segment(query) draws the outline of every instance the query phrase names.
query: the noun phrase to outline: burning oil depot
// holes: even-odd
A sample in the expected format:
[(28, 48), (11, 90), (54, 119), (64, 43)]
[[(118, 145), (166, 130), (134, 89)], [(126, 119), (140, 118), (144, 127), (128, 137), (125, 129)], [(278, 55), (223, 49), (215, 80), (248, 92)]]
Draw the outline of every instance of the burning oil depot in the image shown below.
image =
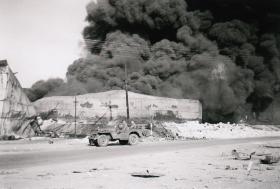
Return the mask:
[[(75, 115), (75, 101), (76, 103), (76, 111), (77, 119), (82, 120), (90, 120), (102, 118), (111, 119), (125, 118), (127, 115), (126, 98), (124, 90), (112, 90), (106, 92), (85, 94), (76, 96), (76, 101), (74, 96), (58, 96), (48, 97), (38, 100), (33, 103), (36, 109), (40, 113), (47, 112), (55, 108), (58, 114), (58, 118), (66, 119), (68, 118), (72, 119)], [(132, 92), (128, 92), (129, 100), (129, 113), (131, 119), (143, 118), (144, 119), (171, 119), (194, 120), (202, 120), (202, 110), (201, 103), (197, 100), (166, 98), (140, 94)]]

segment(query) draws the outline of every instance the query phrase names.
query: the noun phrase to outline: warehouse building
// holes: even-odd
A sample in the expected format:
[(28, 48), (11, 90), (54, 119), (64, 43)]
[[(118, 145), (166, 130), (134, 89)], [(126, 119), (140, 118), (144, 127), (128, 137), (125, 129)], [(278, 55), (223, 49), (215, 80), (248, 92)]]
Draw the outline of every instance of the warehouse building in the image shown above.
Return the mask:
[[(76, 110), (76, 115), (78, 119), (85, 120), (93, 118), (100, 118), (100, 117), (116, 119), (120, 117), (126, 117), (127, 112), (126, 105), (125, 90), (113, 90), (111, 91), (96, 93), (74, 96), (60, 96), (46, 97), (35, 102), (34, 105), (38, 112), (47, 112), (55, 108), (57, 110), (59, 118), (73, 118)], [(130, 118), (144, 118), (163, 119), (168, 118), (172, 119), (193, 120), (202, 120), (202, 109), (201, 104), (198, 100), (182, 99), (176, 99), (146, 95), (130, 92), (128, 92)]]

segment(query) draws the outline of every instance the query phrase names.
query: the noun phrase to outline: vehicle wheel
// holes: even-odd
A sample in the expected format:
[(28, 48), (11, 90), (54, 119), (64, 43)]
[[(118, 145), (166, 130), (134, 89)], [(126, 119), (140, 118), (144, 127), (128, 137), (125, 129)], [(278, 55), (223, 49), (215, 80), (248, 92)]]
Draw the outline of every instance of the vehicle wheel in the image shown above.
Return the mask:
[(127, 145), (128, 144), (128, 140), (119, 140), (119, 143), (122, 145)]
[(108, 136), (104, 135), (100, 135), (99, 137), (98, 135), (97, 142), (98, 146), (102, 147), (106, 147), (108, 145), (109, 141), (109, 140)]
[(93, 139), (89, 139), (89, 145), (92, 146), (96, 145), (96, 143)]
[(136, 145), (139, 141), (139, 139), (138, 135), (134, 134), (130, 134), (129, 137), (128, 144), (132, 145)]
[(97, 146), (98, 146), (97, 140), (94, 140), (94, 145)]

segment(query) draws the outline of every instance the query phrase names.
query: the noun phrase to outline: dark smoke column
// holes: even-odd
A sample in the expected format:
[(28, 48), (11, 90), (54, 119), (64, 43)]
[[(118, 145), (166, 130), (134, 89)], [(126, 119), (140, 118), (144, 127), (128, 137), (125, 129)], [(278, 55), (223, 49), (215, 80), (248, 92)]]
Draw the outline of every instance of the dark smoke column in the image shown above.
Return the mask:
[[(277, 1), (269, 0), (263, 2), (255, 0), (249, 1), (231, 0), (131, 0), (101, 0), (87, 4), (87, 19), (88, 23), (83, 32), (87, 54), (69, 66), (67, 74), (67, 84), (62, 86), (57, 92), (66, 91), (69, 96), (79, 90), (80, 94), (113, 90), (125, 90), (126, 96), (127, 120), (129, 120), (129, 103), (127, 90), (144, 94), (177, 98), (196, 99), (202, 101), (203, 113), (203, 121), (210, 122), (237, 122), (245, 116), (252, 117), (253, 112), (258, 112), (261, 118), (263, 112), (268, 111), (272, 103), (280, 101), (280, 58), (279, 11)], [(210, 80), (216, 73), (220, 73), (220, 77)], [(280, 104), (273, 107), (279, 107), (280, 112)], [(45, 85), (39, 87), (45, 89)]]

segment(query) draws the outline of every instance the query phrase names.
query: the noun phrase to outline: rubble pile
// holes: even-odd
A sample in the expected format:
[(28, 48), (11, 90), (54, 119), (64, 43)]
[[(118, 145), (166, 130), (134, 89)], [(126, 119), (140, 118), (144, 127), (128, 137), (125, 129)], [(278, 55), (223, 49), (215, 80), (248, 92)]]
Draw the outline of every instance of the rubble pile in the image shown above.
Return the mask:
[[(249, 175), (251, 171), (259, 171), (270, 170), (279, 169), (280, 153), (279, 148), (280, 150), (280, 143), (275, 143), (273, 144), (259, 145), (256, 147), (252, 147), (248, 149), (233, 149), (230, 156), (230, 159), (236, 160), (243, 164), (243, 168), (248, 170), (247, 171), (247, 175)], [(228, 164), (225, 169), (228, 170), (227, 166), (228, 167), (231, 167)]]
[[(275, 136), (280, 136), (280, 127), (276, 126), (268, 125), (252, 125), (240, 124), (220, 123), (214, 124), (204, 123), (200, 123), (197, 121), (190, 121), (182, 123), (168, 122), (161, 122), (157, 121), (152, 123), (152, 129), (151, 127), (151, 123), (146, 122), (141, 124), (137, 123), (139, 126), (143, 127), (143, 135), (147, 137), (150, 136), (156, 139), (162, 138), (171, 140), (182, 139), (219, 139), (242, 138), (256, 137)], [(59, 120), (48, 119), (50, 120), (44, 120), (43, 124), (41, 125), (41, 129), (46, 132), (53, 132), (61, 136), (68, 136), (69, 134), (73, 134), (76, 130), (77, 135), (86, 136), (93, 132), (93, 130), (107, 123), (102, 122), (94, 124), (92, 123), (86, 123), (78, 122), (75, 128), (74, 122), (66, 122), (68, 121), (57, 119)]]
[(237, 138), (257, 137), (270, 136), (280, 136), (280, 127), (263, 125), (257, 126), (253, 126), (242, 124), (219, 123), (218, 124), (200, 123), (196, 121), (188, 121), (190, 122), (181, 123), (167, 122), (162, 124), (164, 127), (172, 132), (175, 136), (179, 137), (190, 138), (197, 138), (220, 139)]
[(94, 128), (97, 127), (98, 127), (98, 124), (94, 125), (94, 127), (91, 124), (83, 123), (78, 122), (76, 125), (76, 129), (75, 128), (75, 123), (73, 122), (68, 122), (64, 120), (58, 119), (59, 120), (47, 119), (49, 120), (44, 120), (43, 125), (42, 123), (41, 129), (46, 132), (53, 132), (59, 135), (60, 136), (68, 135), (72, 135), (75, 133), (75, 129), (77, 135), (81, 136), (85, 136), (91, 133)]
[(154, 123), (153, 125), (152, 132), (153, 130), (152, 135), (155, 137), (160, 138), (171, 139), (175, 139), (176, 137), (175, 133), (171, 130), (165, 127), (164, 125), (159, 122), (158, 123)]

